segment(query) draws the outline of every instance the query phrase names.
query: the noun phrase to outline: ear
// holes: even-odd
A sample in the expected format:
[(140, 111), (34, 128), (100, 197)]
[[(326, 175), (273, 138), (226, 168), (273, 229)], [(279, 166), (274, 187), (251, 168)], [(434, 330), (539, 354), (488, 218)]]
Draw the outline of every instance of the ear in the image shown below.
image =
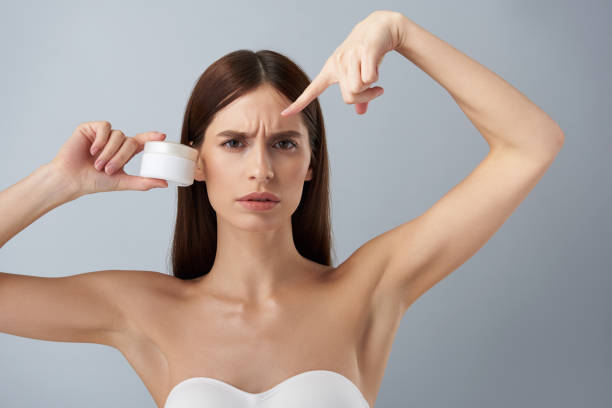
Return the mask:
[(305, 181), (309, 181), (312, 180), (313, 174), (313, 170), (312, 166), (309, 166), (305, 180)]
[[(203, 163), (202, 159), (198, 154), (198, 157), (195, 164), (194, 173), (194, 179), (198, 181), (205, 181), (205, 174), (203, 170)], [(188, 142), (191, 146), (193, 145), (193, 141)]]
[(194, 179), (197, 181), (206, 181), (204, 172), (203, 171), (200, 166), (200, 161), (198, 158), (194, 171)]

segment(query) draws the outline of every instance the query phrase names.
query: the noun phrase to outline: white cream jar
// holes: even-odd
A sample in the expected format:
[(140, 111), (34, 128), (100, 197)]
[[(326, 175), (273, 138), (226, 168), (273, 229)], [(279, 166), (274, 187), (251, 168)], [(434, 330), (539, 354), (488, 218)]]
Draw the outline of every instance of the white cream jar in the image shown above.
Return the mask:
[(175, 183), (179, 186), (188, 186), (194, 183), (194, 179), (195, 163), (197, 159), (198, 150), (181, 143), (165, 141), (146, 141), (144, 147), (140, 170), (140, 177), (147, 177), (163, 179), (168, 181), (169, 185)]

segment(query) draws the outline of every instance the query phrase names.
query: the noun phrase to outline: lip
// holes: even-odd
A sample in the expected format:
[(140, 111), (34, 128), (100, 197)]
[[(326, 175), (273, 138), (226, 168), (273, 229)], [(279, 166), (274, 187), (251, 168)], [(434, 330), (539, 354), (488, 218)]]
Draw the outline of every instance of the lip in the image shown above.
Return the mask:
[(257, 211), (264, 211), (269, 210), (275, 207), (280, 203), (276, 201), (272, 201), (260, 202), (256, 201), (240, 200), (242, 201), (238, 201), (241, 205), (247, 209)]
[(266, 199), (275, 202), (279, 202), (280, 200), (277, 196), (272, 193), (268, 192), (253, 192), (251, 193), (246, 195), (238, 199), (238, 201), (244, 201), (256, 199)]

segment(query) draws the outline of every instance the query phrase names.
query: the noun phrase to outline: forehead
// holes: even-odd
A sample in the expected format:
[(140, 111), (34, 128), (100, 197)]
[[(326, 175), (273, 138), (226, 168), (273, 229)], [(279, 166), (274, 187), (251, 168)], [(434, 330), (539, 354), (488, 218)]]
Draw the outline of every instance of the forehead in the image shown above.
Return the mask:
[(306, 135), (307, 131), (301, 115), (297, 114), (286, 117), (281, 116), (280, 112), (292, 102), (270, 85), (264, 85), (254, 90), (241, 96), (217, 112), (207, 131), (215, 134), (221, 131), (228, 130), (250, 133), (263, 131), (267, 133), (285, 130), (297, 130)]

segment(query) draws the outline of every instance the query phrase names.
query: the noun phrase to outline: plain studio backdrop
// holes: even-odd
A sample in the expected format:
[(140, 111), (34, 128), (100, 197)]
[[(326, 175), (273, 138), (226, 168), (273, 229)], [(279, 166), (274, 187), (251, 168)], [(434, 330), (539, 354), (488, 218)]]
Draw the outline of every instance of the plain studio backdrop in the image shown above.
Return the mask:
[[(313, 80), (336, 47), (347, 37), (354, 25), (378, 8), (398, 11), (501, 76), (547, 112), (563, 129), (566, 139), (561, 152), (538, 184), (481, 251), (422, 296), (408, 309), (397, 332), (376, 407), (603, 407), (611, 404), (612, 352), (611, 158), (612, 150), (610, 123), (612, 8), (609, 2), (531, 1), (350, 1), (255, 2), (247, 1), (214, 2), (122, 1), (88, 2), (3, 1), (0, 7), (1, 82), (0, 117), (0, 190), (9, 187), (52, 159), (80, 122), (106, 119), (129, 136), (152, 129), (167, 133), (168, 141), (178, 141), (186, 102), (198, 76), (215, 60), (236, 49), (273, 49), (293, 59)], [(331, 168), (333, 240), (336, 267), (366, 241), (423, 213), (477, 166), (489, 150), (485, 141), (443, 87), (396, 51), (384, 58), (376, 85), (384, 86), (384, 95), (372, 101), (363, 117), (343, 101), (337, 83), (320, 96), (326, 126)], [(55, 277), (106, 269), (142, 269), (170, 273), (169, 252), (176, 207), (176, 188), (102, 193), (85, 196), (52, 210), (9, 241), (0, 251), (0, 272)], [(0, 333), (0, 407), (153, 407), (155, 401), (119, 351), (105, 345), (40, 341)], [(137, 174), (142, 153), (125, 166), (126, 173)]]

